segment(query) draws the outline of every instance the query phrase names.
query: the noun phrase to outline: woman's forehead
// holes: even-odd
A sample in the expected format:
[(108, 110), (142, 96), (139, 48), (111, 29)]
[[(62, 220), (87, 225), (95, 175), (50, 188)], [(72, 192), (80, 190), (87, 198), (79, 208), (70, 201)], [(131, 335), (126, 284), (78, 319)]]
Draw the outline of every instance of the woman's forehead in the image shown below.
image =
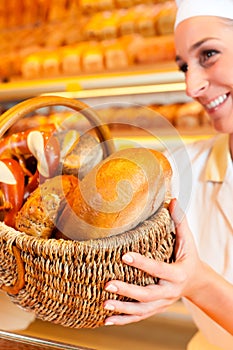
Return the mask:
[(230, 24), (220, 18), (200, 16), (187, 19), (180, 23), (175, 30), (175, 41), (176, 51), (178, 56), (182, 56), (185, 54), (194, 52), (196, 48), (197, 50), (204, 43), (208, 42), (212, 44), (216, 43), (225, 47), (232, 46), (233, 26), (228, 26)]
[(175, 40), (177, 47), (185, 38), (193, 46), (193, 41), (197, 41), (201, 40), (206, 37), (219, 39), (223, 40), (226, 35), (226, 29), (230, 29), (229, 34), (231, 34), (231, 39), (233, 34), (233, 26), (231, 27), (222, 19), (217, 17), (207, 16), (199, 16), (197, 17), (189, 18), (180, 23), (175, 30)]

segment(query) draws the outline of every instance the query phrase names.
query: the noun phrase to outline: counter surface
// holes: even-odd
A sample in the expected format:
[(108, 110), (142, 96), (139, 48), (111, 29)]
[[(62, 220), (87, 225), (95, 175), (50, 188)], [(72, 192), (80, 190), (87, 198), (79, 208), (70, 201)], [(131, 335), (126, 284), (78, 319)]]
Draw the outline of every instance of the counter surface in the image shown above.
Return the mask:
[(196, 328), (180, 300), (166, 312), (162, 314), (154, 316), (146, 320), (136, 323), (124, 326), (114, 326), (102, 327), (94, 329), (72, 329), (37, 320), (30, 325), (26, 330), (13, 333), (14, 337), (5, 339), (6, 334), (0, 331), (0, 348), (6, 350), (47, 350), (51, 349), (80, 350), (117, 350), (121, 349), (148, 350), (185, 350), (186, 346), (192, 335), (196, 332)]

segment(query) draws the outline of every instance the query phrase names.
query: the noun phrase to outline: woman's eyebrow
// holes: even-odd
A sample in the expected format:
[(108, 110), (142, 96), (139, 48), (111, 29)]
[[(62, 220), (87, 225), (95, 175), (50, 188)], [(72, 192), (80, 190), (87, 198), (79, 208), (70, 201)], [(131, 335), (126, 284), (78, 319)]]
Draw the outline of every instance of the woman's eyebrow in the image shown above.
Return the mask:
[(196, 50), (198, 48), (207, 41), (216, 39), (218, 38), (212, 37), (206, 37), (192, 45), (189, 51), (191, 52), (192, 51)]
[[(211, 37), (208, 37), (204, 38), (194, 44), (190, 47), (189, 52), (195, 51), (197, 49), (201, 46), (207, 41), (216, 39), (218, 38)], [(177, 63), (178, 61), (182, 61), (182, 59), (178, 54), (175, 58), (175, 62)]]

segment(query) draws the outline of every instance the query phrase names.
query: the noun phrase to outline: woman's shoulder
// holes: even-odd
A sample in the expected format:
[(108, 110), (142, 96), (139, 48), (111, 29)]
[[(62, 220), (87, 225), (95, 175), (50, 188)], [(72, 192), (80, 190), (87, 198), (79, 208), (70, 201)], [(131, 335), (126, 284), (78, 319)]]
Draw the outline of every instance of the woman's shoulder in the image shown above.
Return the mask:
[(213, 146), (216, 141), (217, 136), (214, 136), (207, 139), (200, 140), (184, 144), (182, 147), (179, 147), (171, 151), (172, 155), (181, 158), (187, 157), (191, 160), (193, 161), (198, 158), (204, 158), (208, 156)]
[(203, 171), (208, 158), (213, 146), (215, 143), (216, 137), (212, 137), (204, 140), (200, 140), (190, 143), (181, 145), (177, 148), (168, 149), (165, 154), (170, 162), (173, 170), (173, 174), (181, 174), (188, 178), (192, 178), (194, 172), (196, 175)]

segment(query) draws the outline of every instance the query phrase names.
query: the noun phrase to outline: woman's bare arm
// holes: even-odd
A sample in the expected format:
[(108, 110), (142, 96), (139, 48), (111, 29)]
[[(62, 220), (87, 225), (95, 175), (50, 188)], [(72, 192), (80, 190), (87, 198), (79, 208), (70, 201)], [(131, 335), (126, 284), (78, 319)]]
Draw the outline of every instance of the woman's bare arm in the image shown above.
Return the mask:
[(130, 265), (141, 269), (148, 273), (152, 276), (160, 278), (158, 285), (150, 285), (145, 287), (129, 284), (119, 281), (111, 281), (107, 283), (106, 288), (108, 290), (131, 298), (137, 300), (137, 302), (124, 302), (116, 300), (110, 300), (105, 302), (105, 307), (121, 313), (121, 315), (115, 315), (106, 319), (106, 325), (111, 324), (116, 324), (120, 325), (139, 321), (166, 310), (166, 308), (180, 298), (185, 297), (195, 304), (220, 325), (233, 335), (233, 285), (229, 283), (203, 262), (199, 258), (193, 237), (185, 217), (178, 207), (177, 202), (173, 200), (170, 206), (170, 211), (176, 225), (176, 246), (175, 250), (176, 262), (169, 264), (153, 260), (145, 257), (137, 253), (128, 253), (123, 257), (123, 261)]

